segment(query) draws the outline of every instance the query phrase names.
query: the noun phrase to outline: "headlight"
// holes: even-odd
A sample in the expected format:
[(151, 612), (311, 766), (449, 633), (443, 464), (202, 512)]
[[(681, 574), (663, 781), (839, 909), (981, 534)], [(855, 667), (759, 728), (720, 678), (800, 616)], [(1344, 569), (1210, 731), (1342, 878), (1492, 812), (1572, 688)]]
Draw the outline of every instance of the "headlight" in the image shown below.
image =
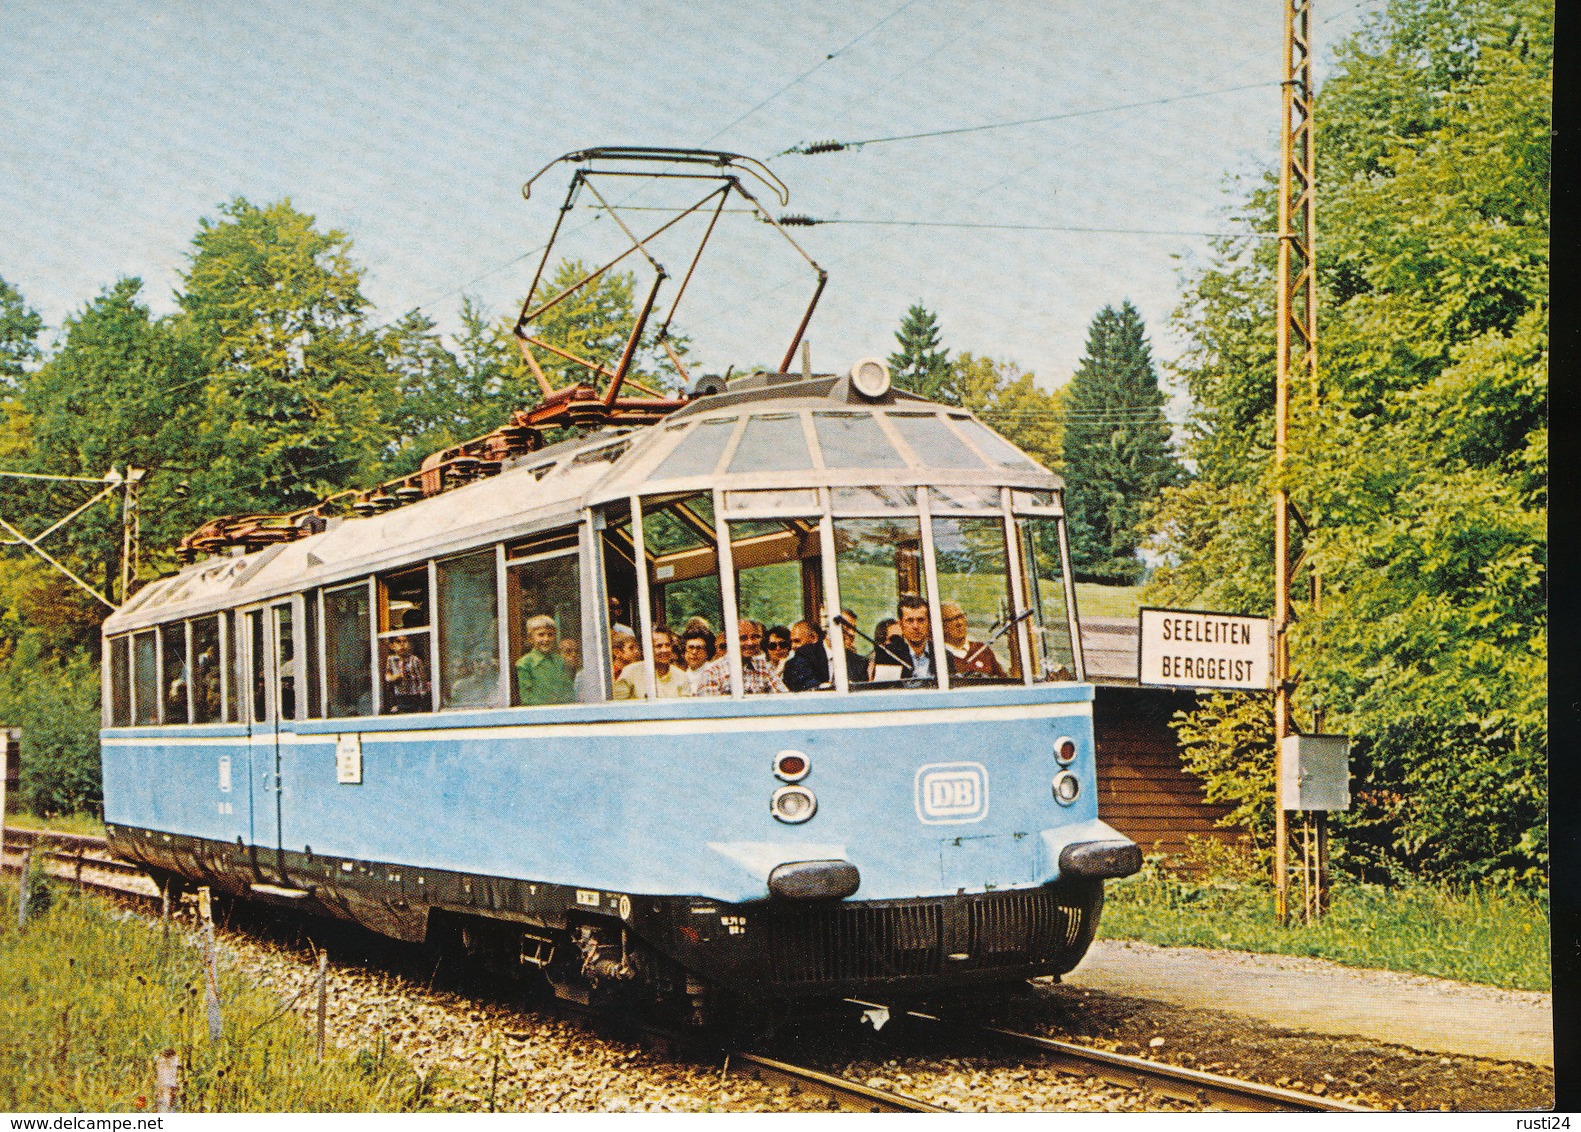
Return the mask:
[(1075, 775), (1068, 771), (1061, 771), (1052, 779), (1052, 791), (1054, 799), (1062, 805), (1071, 805), (1077, 798), (1080, 792), (1079, 782)]
[(1066, 765), (1074, 761), (1079, 751), (1074, 740), (1067, 736), (1062, 736), (1054, 743), (1054, 755), (1061, 766)]
[(774, 768), (775, 775), (787, 783), (793, 783), (802, 780), (810, 771), (810, 761), (804, 753), (796, 750), (788, 749), (780, 751), (775, 757)]
[(805, 787), (797, 785), (785, 785), (776, 790), (772, 796), (770, 806), (771, 812), (775, 818), (788, 824), (800, 824), (810, 819), (816, 811), (817, 805), (816, 799), (812, 792)]
[(870, 400), (875, 400), (883, 396), (889, 391), (891, 384), (891, 376), (887, 365), (879, 358), (865, 358), (855, 364), (852, 368), (850, 375), (852, 387), (862, 396)]

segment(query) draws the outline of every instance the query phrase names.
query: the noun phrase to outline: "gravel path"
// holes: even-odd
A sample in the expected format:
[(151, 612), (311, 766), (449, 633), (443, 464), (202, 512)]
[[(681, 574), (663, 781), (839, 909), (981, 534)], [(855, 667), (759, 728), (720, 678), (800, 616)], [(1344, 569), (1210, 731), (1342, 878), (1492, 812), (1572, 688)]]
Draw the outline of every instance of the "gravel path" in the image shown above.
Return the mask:
[(1511, 991), (1404, 973), (1357, 969), (1324, 960), (1183, 947), (1161, 947), (1135, 942), (1098, 940), (1066, 983), (1075, 988), (1158, 1000), (1187, 1008), (1223, 1010), (1295, 1030), (1362, 1037), (1436, 1052), (1553, 1066), (1551, 995), (1534, 992)]

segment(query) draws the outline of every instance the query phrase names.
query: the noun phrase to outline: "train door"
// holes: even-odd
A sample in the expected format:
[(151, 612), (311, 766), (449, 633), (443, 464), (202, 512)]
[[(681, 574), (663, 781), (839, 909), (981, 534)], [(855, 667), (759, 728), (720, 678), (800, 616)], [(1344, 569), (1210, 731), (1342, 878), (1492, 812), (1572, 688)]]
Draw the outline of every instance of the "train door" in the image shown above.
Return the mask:
[(271, 862), (263, 871), (272, 872), (276, 882), (284, 883), (287, 876), (284, 857), (283, 827), (285, 819), (284, 760), (293, 755), (296, 736), (294, 724), (304, 713), (306, 688), (304, 649), (300, 646), (304, 621), (301, 597), (273, 602), (268, 608), (267, 655), (271, 671), (268, 687), (272, 742), (272, 810), (261, 815), (261, 830), (261, 841), (273, 851), (265, 854)]
[(244, 656), (241, 691), (252, 756), (252, 866), (261, 881), (281, 885), (285, 880), (282, 853), (281, 827), (283, 822), (282, 747), (294, 739), (292, 724), (298, 716), (299, 690), (303, 688), (301, 651), (296, 647), (297, 628), (301, 621), (299, 597), (242, 610), (238, 616)]

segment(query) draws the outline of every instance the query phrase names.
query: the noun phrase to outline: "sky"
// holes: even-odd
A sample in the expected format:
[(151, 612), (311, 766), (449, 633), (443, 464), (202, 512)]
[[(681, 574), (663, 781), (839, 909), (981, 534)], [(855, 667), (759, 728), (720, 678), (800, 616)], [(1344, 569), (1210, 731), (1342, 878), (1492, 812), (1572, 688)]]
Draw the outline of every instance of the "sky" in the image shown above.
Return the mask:
[[(523, 200), (521, 183), (563, 153), (614, 144), (720, 149), (764, 160), (791, 192), (786, 207), (761, 194), (770, 210), (837, 222), (789, 230), (830, 281), (807, 333), (815, 369), (842, 372), (861, 357), (891, 353), (901, 316), (916, 301), (937, 314), (946, 348), (1015, 363), (1052, 388), (1075, 372), (1093, 315), (1128, 298), (1142, 312), (1164, 379), (1183, 345), (1169, 324), (1186, 272), (1203, 263), (1245, 183), (1277, 165), (1282, 4), (1276, 0), (1221, 0), (1193, 5), (1119, 0), (803, 0), (618, 3), (608, 0), (287, 3), (0, 1), (0, 216), (0, 272), (54, 328), (121, 276), (140, 276), (154, 313), (171, 312), (199, 221), (238, 196), (260, 205), (284, 198), (350, 238), (379, 324), (419, 306), (450, 333), (464, 294), (495, 316), (514, 312), (526, 293), (573, 168), (556, 165)], [(732, 214), (714, 238), (673, 325), (690, 339), (694, 372), (779, 362), (813, 287), (811, 269), (766, 226)], [(1333, 49), (1381, 0), (1318, 0), (1314, 12), (1318, 80)], [(590, 259), (613, 244), (609, 217), (578, 210), (556, 250)], [(605, 192), (616, 205), (673, 205), (683, 185), (644, 190), (622, 182)], [(828, 139), (869, 144), (815, 157), (785, 151)], [(678, 241), (659, 257), (677, 281), (690, 255)], [(630, 212), (630, 223), (657, 223), (654, 213)]]

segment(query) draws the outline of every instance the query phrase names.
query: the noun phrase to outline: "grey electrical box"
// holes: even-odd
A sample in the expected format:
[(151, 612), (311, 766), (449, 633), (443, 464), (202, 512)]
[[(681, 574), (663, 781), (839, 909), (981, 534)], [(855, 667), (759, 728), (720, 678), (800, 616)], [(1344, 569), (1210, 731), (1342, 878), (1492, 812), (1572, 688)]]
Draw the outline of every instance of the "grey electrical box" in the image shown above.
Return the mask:
[(1295, 735), (1282, 739), (1281, 757), (1280, 806), (1286, 810), (1325, 811), (1347, 811), (1350, 803), (1349, 782), (1349, 737), (1341, 735)]

